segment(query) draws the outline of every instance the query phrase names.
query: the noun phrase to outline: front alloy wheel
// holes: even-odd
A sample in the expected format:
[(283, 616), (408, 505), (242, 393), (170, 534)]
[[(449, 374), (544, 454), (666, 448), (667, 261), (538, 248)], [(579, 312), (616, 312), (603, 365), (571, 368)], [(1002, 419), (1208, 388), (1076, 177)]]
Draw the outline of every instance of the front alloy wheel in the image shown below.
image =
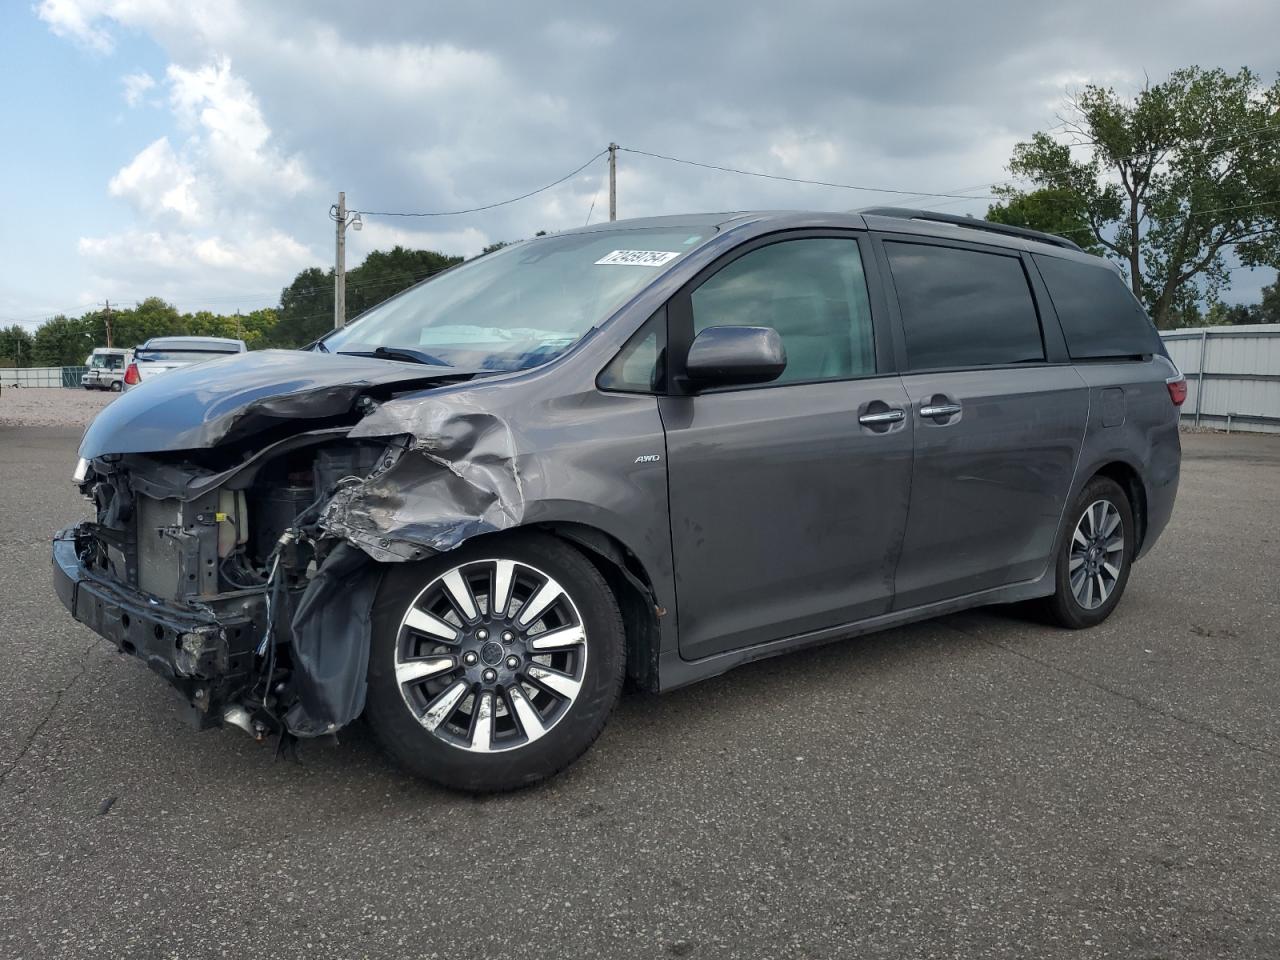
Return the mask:
[(516, 560), (492, 558), (456, 566), (427, 583), (401, 617), (395, 663), (396, 680), (405, 703), (426, 730), (444, 743), (461, 749), (483, 753), (515, 749), (540, 739), (567, 715), (580, 692), (588, 658), (588, 639), (582, 618), (567, 591), (547, 572)]
[(478, 792), (515, 789), (554, 774), (577, 759), (599, 735), (620, 694), (625, 662), (625, 635), (617, 602), (596, 566), (579, 551), (549, 534), (523, 532), (487, 537), (421, 563), (389, 565), (375, 600), (366, 716), (386, 751), (411, 772), (451, 787)]

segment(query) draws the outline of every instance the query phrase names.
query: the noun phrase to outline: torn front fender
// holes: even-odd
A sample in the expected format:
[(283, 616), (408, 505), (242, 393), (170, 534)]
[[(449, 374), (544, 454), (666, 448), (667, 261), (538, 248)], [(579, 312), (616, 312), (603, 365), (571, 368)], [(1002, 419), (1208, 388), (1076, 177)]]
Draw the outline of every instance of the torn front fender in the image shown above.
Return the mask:
[(347, 539), (378, 561), (407, 561), (451, 549), (475, 535), (517, 527), (524, 521), (526, 509), (525, 485), (515, 438), (505, 418), (479, 407), (465, 397), (455, 395), (447, 398), (418, 397), (388, 402), (353, 428), (348, 437), (408, 436), (408, 440), (394, 465), (361, 483), (343, 486), (328, 503), (319, 525), (328, 534)]

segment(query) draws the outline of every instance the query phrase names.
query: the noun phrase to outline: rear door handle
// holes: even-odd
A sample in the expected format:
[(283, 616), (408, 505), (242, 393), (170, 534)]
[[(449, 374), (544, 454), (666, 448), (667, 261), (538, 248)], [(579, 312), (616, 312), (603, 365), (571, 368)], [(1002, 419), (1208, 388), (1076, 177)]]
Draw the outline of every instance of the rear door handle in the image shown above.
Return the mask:
[(891, 408), (891, 409), (879, 412), (862, 414), (859, 418), (860, 424), (868, 426), (884, 425), (902, 421), (905, 417), (905, 412), (899, 408)]
[(951, 403), (945, 403), (941, 404), (930, 404), (919, 407), (919, 415), (923, 418), (936, 418), (949, 417), (960, 413), (962, 408), (959, 404)]

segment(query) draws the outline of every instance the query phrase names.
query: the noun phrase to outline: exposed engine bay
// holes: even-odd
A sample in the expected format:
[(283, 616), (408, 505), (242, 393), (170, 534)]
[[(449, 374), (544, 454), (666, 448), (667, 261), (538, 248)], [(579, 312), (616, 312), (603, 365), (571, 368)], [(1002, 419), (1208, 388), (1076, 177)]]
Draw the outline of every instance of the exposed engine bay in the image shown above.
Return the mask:
[[(336, 691), (319, 679), (347, 668), (327, 662), (338, 649), (359, 649), (365, 644), (335, 642), (334, 631), (361, 630), (369, 618), (352, 614), (362, 604), (366, 611), (377, 583), (368, 557), (324, 528), (325, 509), (339, 489), (363, 485), (394, 466), (409, 441), (347, 440), (344, 429), (309, 432), (277, 444), (236, 466), (219, 470), (210, 467), (226, 457), (152, 456), (133, 454), (98, 458), (87, 465), (80, 489), (96, 506), (97, 520), (75, 530), (76, 551), (85, 572), (106, 583), (147, 596), (152, 613), (206, 614), (219, 625), (194, 629), (152, 622), (144, 658), (189, 691), (193, 703), (209, 722), (232, 722), (259, 736), (283, 728), (299, 736), (317, 735), (346, 724), (363, 706), (359, 685)], [(143, 654), (136, 641), (125, 636), (120, 643), (127, 652)], [(126, 633), (133, 623), (122, 613)]]

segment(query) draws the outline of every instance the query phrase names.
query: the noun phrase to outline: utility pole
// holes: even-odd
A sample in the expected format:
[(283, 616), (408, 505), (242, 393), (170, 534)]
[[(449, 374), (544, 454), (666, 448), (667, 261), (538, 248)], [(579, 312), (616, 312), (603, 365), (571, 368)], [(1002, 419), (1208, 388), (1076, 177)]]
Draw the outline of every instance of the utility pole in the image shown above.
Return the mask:
[(335, 291), (334, 329), (341, 329), (345, 324), (345, 236), (347, 211), (345, 201), (345, 192), (340, 192), (336, 212)]
[(104, 321), (106, 332), (106, 345), (108, 348), (112, 347), (112, 327), (111, 310), (109, 300), (104, 300)]
[(345, 300), (345, 232), (349, 225), (359, 232), (362, 226), (361, 218), (359, 212), (348, 213), (345, 201), (345, 192), (339, 192), (338, 202), (330, 208), (330, 216), (335, 222), (335, 288), (334, 329), (341, 329), (345, 324), (346, 315)]
[(617, 221), (617, 194), (616, 190), (617, 158), (618, 145), (611, 142), (608, 147), (609, 155), (609, 221)]

